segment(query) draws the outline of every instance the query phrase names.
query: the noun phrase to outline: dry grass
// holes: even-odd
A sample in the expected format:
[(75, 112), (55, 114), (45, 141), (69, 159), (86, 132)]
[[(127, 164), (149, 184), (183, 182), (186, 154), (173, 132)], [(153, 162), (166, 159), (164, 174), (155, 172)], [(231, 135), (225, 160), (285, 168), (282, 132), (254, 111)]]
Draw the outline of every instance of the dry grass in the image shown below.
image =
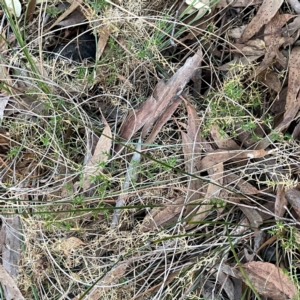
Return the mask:
[[(149, 147), (143, 153), (140, 162), (132, 165), (131, 158), (139, 136), (134, 136), (124, 151), (117, 155), (111, 153), (105, 166), (96, 177), (90, 191), (75, 190), (74, 185), (83, 178), (83, 166), (91, 155), (105, 126), (99, 108), (108, 122), (112, 131), (113, 147), (118, 140), (118, 131), (126, 116), (150, 96), (160, 78), (168, 79), (180, 68), (200, 43), (203, 48), (203, 86), (199, 97), (194, 96), (192, 83), (187, 98), (198, 113), (203, 143), (193, 157), (205, 157), (208, 149), (217, 149), (216, 140), (211, 137), (211, 126), (218, 126), (221, 132), (220, 139), (234, 140), (241, 145), (244, 140), (251, 141), (247, 136), (252, 135), (254, 145), (273, 130), (268, 118), (269, 103), (265, 103), (266, 109), (262, 111), (262, 96), (273, 93), (258, 81), (243, 82), (254, 66), (244, 68), (231, 79), (216, 67), (230, 60), (230, 54), (220, 62), (212, 49), (224, 51), (232, 44), (224, 33), (220, 33), (217, 21), (224, 11), (220, 10), (206, 22), (196, 40), (179, 43), (173, 54), (169, 44), (172, 27), (176, 21), (175, 32), (182, 32), (174, 41), (194, 32), (196, 24), (187, 25), (180, 20), (174, 20), (177, 2), (171, 1), (115, 1), (115, 5), (94, 7), (86, 0), (83, 6), (89, 14), (89, 28), (99, 32), (105, 23), (110, 25), (112, 30), (106, 49), (98, 63), (77, 63), (48, 59), (41, 51), (45, 38), (54, 32), (48, 33), (40, 39), (34, 24), (29, 25), (31, 34), (26, 42), (32, 58), (41, 74), (36, 79), (22, 49), (8, 49), (3, 53), (1, 64), (11, 69), (4, 86), (12, 95), (10, 105), (1, 123), (1, 197), (3, 201), (3, 214), (19, 213), (22, 223), (23, 248), (18, 279), (18, 286), (26, 299), (71, 299), (96, 287), (101, 295), (98, 299), (213, 299), (229, 299), (225, 282), (221, 281), (222, 264), (234, 266), (238, 264), (232, 252), (237, 254), (239, 261), (246, 261), (252, 253), (255, 231), (245, 216), (247, 207), (265, 214), (258, 236), (267, 240), (271, 230), (279, 237), (259, 256), (277, 260), (279, 256), (272, 258), (268, 252), (277, 248), (290, 268), (289, 275), (298, 283), (298, 243), (295, 239), (294, 220), (288, 212), (279, 220), (284, 224), (285, 236), (277, 223), (271, 208), (274, 203), (278, 186), (294, 187), (298, 180), (294, 171), (298, 165), (298, 142), (279, 136), (270, 145), (277, 151), (258, 160), (238, 160), (225, 164), (223, 178), (232, 173), (264, 192), (257, 195), (246, 195), (238, 186), (238, 179), (224, 186), (229, 190), (206, 203), (210, 209), (205, 218), (189, 229), (185, 226), (200, 205), (196, 200), (204, 198), (211, 180), (206, 172), (197, 173), (198, 179), (188, 176), (181, 132), (189, 121), (186, 107), (183, 102)], [(184, 215), (185, 206), (179, 205), (180, 210), (176, 218), (159, 224), (151, 231), (145, 230), (145, 218), (153, 222), (155, 210), (160, 211), (181, 197), (185, 201), (193, 196), (193, 191), (196, 195), (189, 215)], [(126, 209), (122, 209), (118, 227), (112, 227), (112, 218), (117, 198), (126, 194)], [(124, 189), (126, 173), (132, 166), (137, 177)], [(193, 180), (198, 180), (197, 190), (190, 191)], [(248, 299), (255, 299), (248, 290)]]

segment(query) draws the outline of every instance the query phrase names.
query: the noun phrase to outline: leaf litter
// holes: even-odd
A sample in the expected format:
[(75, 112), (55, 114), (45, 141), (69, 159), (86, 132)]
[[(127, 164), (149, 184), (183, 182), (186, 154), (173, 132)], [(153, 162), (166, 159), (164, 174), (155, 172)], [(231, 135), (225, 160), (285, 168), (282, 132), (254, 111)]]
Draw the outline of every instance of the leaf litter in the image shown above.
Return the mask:
[[(295, 224), (299, 224), (299, 149), (297, 137), (299, 102), (298, 64), (299, 50), (297, 43), (299, 31), (296, 2), (290, 1), (228, 1), (220, 0), (210, 6), (210, 1), (182, 1), (182, 9), (165, 3), (127, 2), (116, 4), (109, 1), (99, 9), (85, 1), (77, 1), (59, 15), (41, 17), (38, 11), (44, 7), (33, 1), (28, 13), (28, 29), (38, 17), (44, 34), (31, 32), (33, 41), (30, 55), (35, 56), (34, 45), (41, 51), (50, 51), (60, 42), (43, 39), (49, 35), (63, 37), (93, 30), (98, 40), (95, 64), (87, 62), (54, 64), (58, 71), (51, 65), (51, 59), (43, 61), (34, 60), (41, 76), (30, 71), (26, 52), (20, 52), (26, 59), (11, 52), (22, 40), (9, 37), (10, 27), (1, 33), (11, 45), (3, 43), (1, 101), (0, 155), (3, 208), (10, 213), (18, 211), (23, 220), (22, 227), (26, 249), (20, 260), (10, 264), (23, 266), (18, 271), (21, 279), (16, 290), (14, 280), (3, 273), (1, 282), (16, 299), (29, 298), (28, 279), (34, 285), (41, 299), (47, 298), (46, 293), (60, 297), (68, 293), (68, 277), (78, 284), (69, 298), (97, 299), (106, 296), (116, 299), (134, 299), (148, 296), (152, 299), (167, 299), (170, 295), (183, 298), (196, 296), (209, 298), (240, 299), (246, 288), (242, 282), (250, 287), (249, 294), (276, 299), (296, 297), (296, 286), (281, 270), (287, 268), (294, 279), (298, 268), (297, 231)], [(176, 22), (176, 26), (155, 22), (164, 10)], [(56, 291), (50, 281), (52, 275), (58, 283)], [(111, 109), (123, 113), (111, 118)], [(150, 14), (156, 11), (155, 18), (143, 15), (145, 11)], [(165, 41), (158, 51), (156, 40)], [(280, 259), (285, 250), (289, 254), (286, 260)], [(200, 276), (208, 279), (205, 283), (196, 279)], [(10, 242), (1, 237), (2, 246)], [(21, 201), (15, 201), (15, 195), (21, 195)], [(292, 240), (289, 249), (282, 247)], [(18, 58), (13, 62), (8, 55)], [(294, 140), (287, 137), (292, 132)], [(108, 102), (109, 110), (103, 109)]]

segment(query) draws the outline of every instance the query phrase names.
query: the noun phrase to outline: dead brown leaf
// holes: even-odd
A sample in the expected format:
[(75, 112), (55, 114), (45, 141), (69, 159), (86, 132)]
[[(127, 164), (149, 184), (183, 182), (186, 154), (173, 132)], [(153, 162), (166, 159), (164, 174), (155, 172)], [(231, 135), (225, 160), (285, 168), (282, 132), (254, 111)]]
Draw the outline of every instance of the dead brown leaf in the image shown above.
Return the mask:
[(232, 150), (236, 150), (240, 149), (240, 146), (228, 135), (226, 133), (221, 135), (219, 127), (216, 125), (212, 125), (210, 129), (210, 133), (215, 142), (220, 149)]
[(259, 32), (263, 25), (265, 25), (271, 21), (271, 20), (275, 15), (281, 6), (283, 2), (283, 0), (264, 0), (262, 4), (259, 8), (256, 15), (253, 18), (246, 28), (241, 38), (241, 43), (243, 43), (247, 41), (251, 38), (257, 33)]
[(164, 81), (160, 81), (157, 85), (153, 93), (154, 98), (158, 101), (154, 113), (154, 115), (147, 119), (144, 126), (142, 133), (143, 138), (147, 135), (153, 125), (163, 114), (168, 107), (175, 101), (176, 101), (183, 91), (187, 83), (191, 78), (194, 74), (196, 69), (199, 67), (202, 60), (202, 52), (200, 47), (193, 57), (189, 58), (181, 68), (165, 83)]
[(170, 205), (166, 205), (166, 207), (159, 207), (152, 209), (143, 221), (142, 226), (142, 231), (145, 232), (156, 230), (157, 230), (175, 223), (178, 221), (178, 217), (180, 213), (182, 210), (182, 206), (181, 206), (184, 202), (184, 198), (180, 197), (171, 202)]
[(299, 35), (300, 23), (300, 16), (297, 16), (292, 22), (286, 25), (284, 30), (283, 31), (283, 36), (286, 37), (290, 37), (292, 36), (296, 39), (294, 40), (298, 39)]
[(233, 173), (230, 174), (225, 176), (224, 179), (224, 184), (232, 184), (235, 186), (237, 186), (241, 193), (248, 195), (253, 195), (258, 194), (261, 192), (251, 184), (243, 179), (239, 176)]
[[(185, 171), (193, 174), (197, 171), (197, 167), (201, 160), (201, 156), (200, 156), (204, 146), (202, 145), (207, 144), (201, 137), (201, 132), (199, 131), (200, 127), (200, 120), (195, 108), (187, 101), (184, 99), (188, 115), (188, 123), (186, 127), (187, 133), (181, 131), (183, 146), (182, 146), (185, 159)], [(211, 151), (212, 148), (207, 149), (203, 149)]]
[(79, 26), (84, 22), (86, 21), (86, 18), (78, 8), (71, 13), (65, 18), (56, 25), (62, 27), (75, 26)]
[(264, 35), (264, 39), (266, 46), (266, 53), (264, 58), (260, 65), (256, 70), (256, 75), (260, 74), (264, 70), (266, 69), (277, 60), (283, 67), (286, 67), (286, 59), (279, 50), (279, 47), (285, 43), (292, 43), (295, 39), (288, 37), (283, 37), (281, 28), (294, 16), (289, 14), (282, 14), (276, 13), (276, 14), (269, 23), (265, 26)]
[(44, 34), (45, 33), (49, 31), (54, 27), (56, 26), (71, 14), (79, 7), (82, 2), (82, 0), (78, 0), (76, 1), (72, 1), (71, 5), (65, 10), (62, 14), (48, 29), (44, 30)]
[(232, 279), (226, 274), (220, 270), (217, 270), (219, 271), (215, 273), (214, 276), (219, 284), (223, 287), (229, 299), (235, 300), (236, 299), (235, 294), (235, 288), (236, 288), (232, 281)]
[(25, 300), (17, 286), (16, 282), (13, 279), (8, 273), (5, 268), (1, 265), (0, 266), (0, 282), (4, 293), (5, 299), (18, 300)]
[(263, 149), (259, 150), (241, 150), (235, 151), (217, 150), (213, 152), (207, 154), (206, 156), (201, 162), (200, 170), (207, 170), (218, 163), (223, 163), (229, 160), (233, 160), (248, 159), (258, 158), (266, 156), (269, 153)]
[(280, 93), (282, 85), (282, 84), (279, 79), (277, 73), (276, 75), (275, 71), (271, 70), (268, 69), (260, 74), (259, 76), (259, 80), (271, 89), (277, 92), (278, 93)]
[(99, 286), (103, 285), (104, 286), (103, 288), (99, 287), (97, 287), (93, 288), (91, 292), (83, 299), (87, 300), (97, 300), (101, 299), (108, 289), (112, 288), (107, 286), (112, 285), (115, 283), (119, 282), (119, 280), (125, 273), (128, 266), (129, 266), (131, 262), (130, 260), (119, 263), (114, 269), (113, 269), (105, 275), (105, 277), (96, 284)]
[(283, 32), (282, 28), (291, 18), (295, 18), (295, 16), (290, 14), (282, 14), (276, 13), (275, 15), (269, 23), (265, 26), (264, 35), (264, 40), (267, 48), (268, 47), (277, 48), (277, 49), (282, 45), (289, 40), (289, 36), (285, 37), (284, 35), (283, 37)]
[(276, 129), (281, 131), (287, 128), (293, 120), (297, 113), (300, 107), (300, 97), (299, 93), (300, 89), (300, 78), (299, 74), (300, 60), (300, 47), (294, 47), (290, 55), (289, 60), (289, 65), (288, 88), (285, 109), (283, 120), (277, 127)]
[(106, 124), (102, 134), (98, 141), (93, 155), (86, 165), (83, 170), (84, 174), (82, 186), (83, 190), (86, 191), (88, 190), (92, 183), (91, 180), (91, 176), (94, 176), (103, 168), (98, 164), (107, 162), (111, 148), (112, 144), (112, 135), (111, 130), (107, 122), (105, 121)]
[(211, 211), (212, 207), (214, 206), (208, 202), (213, 198), (218, 198), (219, 195), (222, 189), (223, 181), (223, 176), (224, 168), (223, 163), (219, 163), (215, 165), (214, 165), (210, 171), (209, 178), (210, 176), (211, 181), (208, 185), (207, 191), (205, 196), (203, 200), (202, 198), (201, 204), (195, 214), (194, 212), (193, 215), (190, 219), (188, 215), (188, 210), (186, 210), (184, 216), (189, 218), (188, 225), (187, 223), (186, 230), (189, 230), (197, 226), (197, 223), (202, 221)]
[(26, 18), (26, 20), (31, 21), (33, 18), (33, 14), (35, 10), (36, 4), (36, 0), (30, 0), (27, 5)]
[(250, 223), (251, 228), (254, 230), (258, 229), (258, 228), (261, 224), (262, 226), (263, 220), (259, 213), (255, 210), (251, 208), (241, 206), (240, 208), (243, 212), (249, 221)]
[(97, 47), (96, 60), (98, 61), (102, 55), (105, 48), (108, 40), (111, 33), (111, 26), (105, 25), (104, 26), (99, 28), (98, 35)]
[(248, 25), (241, 25), (243, 26), (236, 27), (228, 30), (228, 36), (236, 40), (241, 38), (242, 35), (244, 31), (247, 26)]
[[(271, 111), (274, 115), (278, 115), (283, 113), (285, 109), (287, 94), (288, 89), (289, 88), (285, 87), (280, 91), (279, 97), (273, 102), (271, 109)], [(278, 125), (277, 123), (276, 125)]]
[[(182, 270), (178, 270), (180, 271), (170, 272), (166, 280), (151, 287), (142, 293), (137, 295), (130, 299), (131, 300), (135, 300), (140, 298), (143, 297), (142, 299), (145, 299), (145, 297), (148, 294), (152, 293), (160, 288), (162, 285), (167, 286), (182, 272)], [(186, 268), (187, 270), (187, 267)]]
[(63, 251), (66, 256), (69, 256), (70, 252), (77, 247), (81, 245), (85, 245), (79, 238), (75, 237), (70, 237), (62, 242), (60, 246), (61, 250)]
[[(196, 69), (199, 67), (202, 60), (202, 52), (200, 47), (193, 57), (187, 59), (183, 67), (180, 68), (166, 83), (163, 81), (159, 81), (151, 96), (142, 104), (140, 108), (130, 114), (121, 127), (120, 132), (120, 137), (126, 140), (130, 139), (133, 134), (144, 126), (142, 133), (144, 139), (152, 127), (156, 122), (164, 113), (169, 106), (178, 99), (178, 98), (183, 91), (187, 83), (193, 75)], [(115, 148), (117, 152), (123, 147), (119, 146)]]
[(148, 137), (145, 143), (147, 144), (151, 144), (154, 140), (157, 135), (160, 131), (165, 123), (169, 120), (175, 111), (178, 107), (181, 102), (181, 98), (179, 98), (176, 100), (168, 106), (161, 116), (158, 120), (157, 122), (154, 126), (152, 131)]
[[(288, 298), (292, 298), (297, 296), (297, 289), (296, 287), (286, 274), (284, 274), (282, 270), (273, 264), (266, 262), (257, 261), (253, 261), (242, 265), (251, 283), (259, 294), (263, 296), (267, 297), (273, 300), (285, 300)], [(240, 277), (247, 285), (247, 279), (246, 281), (240, 272)]]
[(241, 53), (246, 56), (257, 56), (259, 57), (265, 54), (266, 50), (264, 49), (260, 49), (254, 46), (244, 44), (240, 43), (236, 43), (232, 45), (232, 52)]
[[(184, 100), (188, 115), (188, 123), (186, 127), (187, 134), (181, 130), (182, 142), (182, 148), (184, 156), (185, 166), (186, 173), (195, 174), (198, 170), (200, 164), (202, 148), (207, 151), (213, 151), (209, 144), (202, 140), (199, 129), (200, 129), (200, 120), (195, 108), (185, 99)], [(197, 201), (199, 198), (199, 193), (193, 192), (202, 189), (203, 184), (201, 179), (189, 178), (188, 189), (190, 190), (187, 195), (187, 201), (188, 203)], [(194, 208), (193, 206), (187, 206), (185, 211), (185, 215), (189, 215)]]

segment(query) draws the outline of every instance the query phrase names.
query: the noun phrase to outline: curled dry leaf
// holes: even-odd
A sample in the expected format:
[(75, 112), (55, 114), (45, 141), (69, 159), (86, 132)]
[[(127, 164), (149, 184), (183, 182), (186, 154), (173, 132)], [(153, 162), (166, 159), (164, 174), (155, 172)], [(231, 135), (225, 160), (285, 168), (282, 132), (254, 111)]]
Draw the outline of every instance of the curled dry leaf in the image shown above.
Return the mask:
[(259, 49), (253, 46), (239, 43), (235, 43), (237, 44), (233, 44), (233, 47), (232, 52), (242, 53), (243, 55), (250, 56), (261, 56), (265, 54), (265, 49)]
[(241, 38), (242, 35), (244, 31), (247, 26), (248, 25), (241, 25), (243, 26), (236, 27), (232, 29), (228, 30), (228, 36), (232, 38), (237, 39)]
[[(282, 270), (273, 264), (267, 262), (253, 261), (242, 265), (251, 283), (259, 294), (274, 300), (286, 300), (287, 298), (291, 299), (297, 296), (297, 289), (296, 287), (286, 274), (284, 274)], [(239, 272), (241, 278), (247, 285), (247, 280), (242, 276), (241, 272)]]
[(247, 41), (251, 38), (265, 25), (271, 21), (271, 20), (275, 15), (281, 6), (283, 2), (283, 0), (264, 0), (257, 13), (253, 18), (246, 28), (242, 35), (241, 39), (241, 43), (243, 43)]
[(217, 150), (211, 153), (207, 153), (206, 157), (201, 161), (200, 171), (201, 170), (205, 170), (210, 168), (218, 163), (225, 162), (229, 160), (233, 160), (248, 159), (258, 158), (266, 156), (269, 153), (263, 149), (259, 150), (241, 150), (235, 151)]
[(63, 251), (66, 256), (69, 256), (70, 252), (77, 247), (81, 245), (85, 245), (81, 240), (76, 237), (70, 237), (62, 242), (60, 246), (61, 250)]
[(249, 40), (247, 43), (246, 41), (246, 45), (260, 50), (264, 50), (266, 47), (265, 42), (263, 40), (259, 39), (254, 39), (253, 40)]
[(282, 37), (282, 28), (290, 19), (295, 16), (288, 14), (281, 14), (277, 13), (272, 19), (265, 27), (264, 34), (264, 39), (266, 47), (266, 53), (264, 59), (256, 70), (256, 75), (260, 74), (264, 70), (268, 68), (271, 65), (277, 60), (283, 67), (286, 67), (286, 59), (279, 50), (279, 47), (285, 43), (292, 43), (295, 39), (288, 37)]

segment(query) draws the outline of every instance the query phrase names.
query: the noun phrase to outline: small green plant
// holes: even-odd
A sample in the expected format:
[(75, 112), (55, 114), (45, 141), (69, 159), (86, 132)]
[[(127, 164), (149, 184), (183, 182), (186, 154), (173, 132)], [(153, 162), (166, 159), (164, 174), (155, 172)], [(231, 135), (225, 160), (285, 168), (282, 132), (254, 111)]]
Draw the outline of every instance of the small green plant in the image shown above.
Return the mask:
[(40, 139), (43, 145), (43, 146), (47, 146), (50, 145), (50, 141), (51, 142), (48, 135), (44, 135), (46, 136), (41, 136)]
[(64, 11), (56, 7), (48, 6), (46, 8), (46, 12), (52, 16), (54, 18), (55, 18), (63, 12)]
[(245, 88), (241, 82), (241, 77), (235, 77), (231, 79), (226, 80), (218, 93), (211, 95), (213, 96), (209, 103), (209, 113), (206, 119), (204, 131), (202, 133), (203, 137), (209, 134), (212, 125), (217, 125), (221, 134), (224, 136), (229, 132), (231, 137), (235, 137), (242, 132), (246, 132), (249, 133), (251, 138), (258, 140), (261, 138), (255, 133), (256, 128), (263, 124), (271, 129), (272, 125), (272, 118), (270, 115), (266, 115), (263, 120), (256, 116), (256, 111), (259, 106), (260, 108), (260, 94), (254, 84)]
[(12, 146), (7, 154), (7, 158), (9, 159), (12, 159), (17, 157), (21, 150), (22, 149), (18, 146), (14, 146), (13, 148)]
[(98, 13), (104, 10), (108, 7), (109, 7), (109, 3), (107, 1), (103, 0), (97, 0), (91, 1), (93, 0), (87, 0), (88, 4), (92, 7), (96, 14), (97, 13)]
[(225, 95), (226, 96), (231, 99), (240, 102), (242, 99), (243, 95), (245, 92), (240, 82), (235, 80), (230, 80), (226, 82), (225, 82), (223, 87)]

